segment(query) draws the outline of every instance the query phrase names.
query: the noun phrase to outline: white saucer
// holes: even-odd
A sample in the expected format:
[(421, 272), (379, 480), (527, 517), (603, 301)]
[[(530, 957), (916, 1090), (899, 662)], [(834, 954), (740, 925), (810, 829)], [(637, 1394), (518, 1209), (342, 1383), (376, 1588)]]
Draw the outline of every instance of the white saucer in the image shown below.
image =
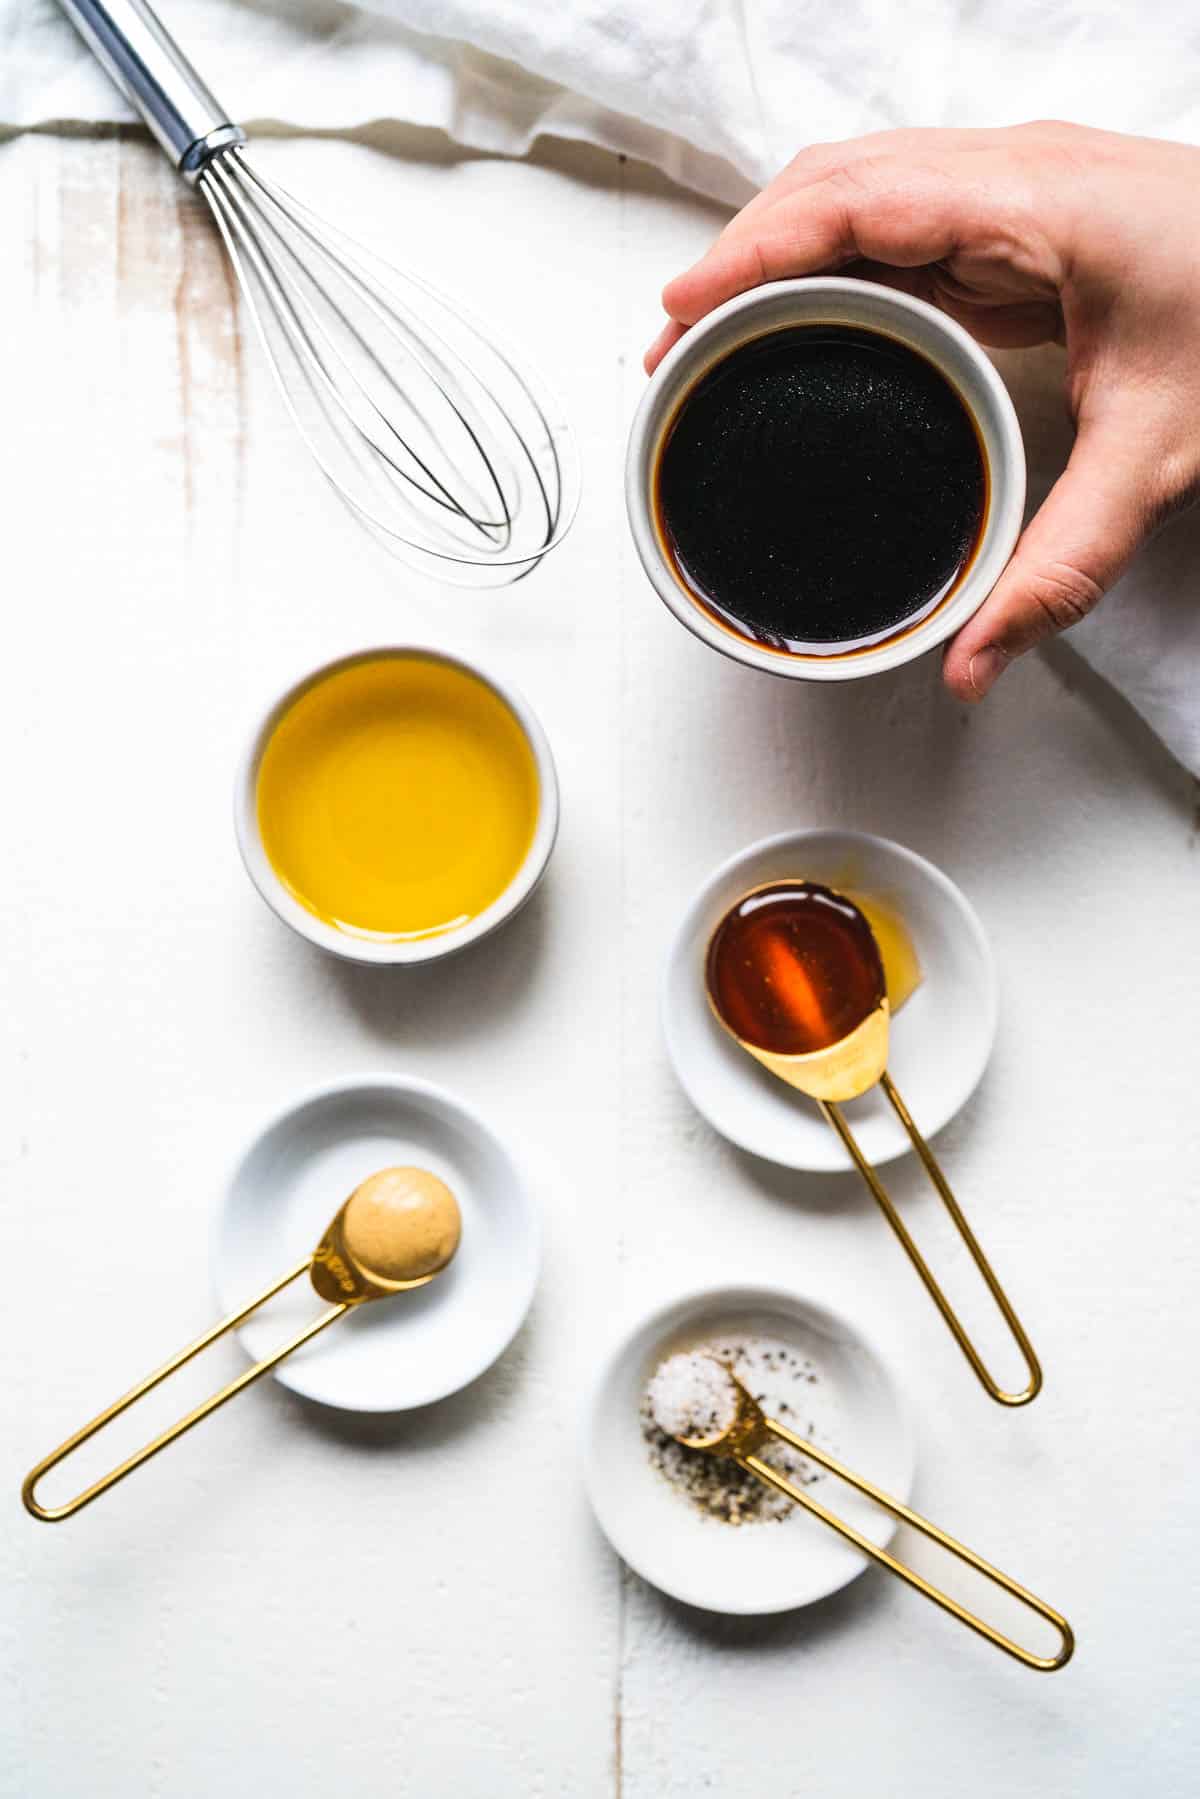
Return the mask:
[[(295, 1392), (332, 1406), (369, 1413), (407, 1409), (441, 1399), (472, 1381), (498, 1358), (518, 1330), (532, 1299), (540, 1258), (540, 1223), (531, 1199), (506, 1149), (477, 1115), (442, 1090), (422, 1080), (381, 1075), (333, 1083), (311, 1092), (268, 1124), (241, 1156), (216, 1221), (212, 1243), (213, 1280), (221, 1310), (231, 1313), (315, 1246), (340, 1204), (367, 1175), (388, 1165), (421, 1165), (444, 1179), (456, 1195), (463, 1218), (462, 1244), (449, 1269), (426, 1287), (351, 1312), (279, 1366), (274, 1376)], [(306, 1278), (298, 1280), (241, 1327), (238, 1335), (249, 1356), (259, 1360), (320, 1313), (321, 1305)]]
[[(911, 1428), (899, 1394), (881, 1358), (854, 1326), (819, 1303), (777, 1288), (750, 1285), (702, 1289), (660, 1308), (622, 1337), (606, 1358), (592, 1393), (585, 1418), (584, 1469), (589, 1496), (600, 1525), (616, 1551), (643, 1579), (685, 1603), (723, 1613), (762, 1614), (802, 1607), (842, 1588), (867, 1566), (867, 1558), (799, 1507), (782, 1520), (730, 1525), (700, 1514), (651, 1464), (638, 1416), (647, 1380), (663, 1357), (729, 1331), (749, 1331), (781, 1338), (811, 1361), (819, 1379), (806, 1393), (820, 1446), (904, 1503), (911, 1492), (915, 1454)], [(890, 1516), (829, 1474), (812, 1487), (812, 1496), (882, 1546), (897, 1528)]]
[[(997, 999), (994, 962), (981, 923), (958, 886), (928, 861), (888, 839), (836, 829), (785, 833), (754, 844), (718, 868), (691, 902), (669, 954), (662, 992), (663, 1029), (674, 1070), (693, 1105), (722, 1136), (757, 1156), (803, 1171), (836, 1171), (851, 1167), (850, 1158), (813, 1103), (770, 1074), (733, 1042), (711, 1013), (705, 990), (704, 963), (708, 940), (721, 917), (747, 889), (775, 879), (806, 878), (879, 898), (904, 920), (925, 978), (891, 1023), (889, 1069), (922, 1134), (932, 1137), (967, 1101), (983, 1074), (994, 1041)], [(842, 1108), (865, 1154), (877, 1167), (910, 1150), (909, 1140), (878, 1088)]]

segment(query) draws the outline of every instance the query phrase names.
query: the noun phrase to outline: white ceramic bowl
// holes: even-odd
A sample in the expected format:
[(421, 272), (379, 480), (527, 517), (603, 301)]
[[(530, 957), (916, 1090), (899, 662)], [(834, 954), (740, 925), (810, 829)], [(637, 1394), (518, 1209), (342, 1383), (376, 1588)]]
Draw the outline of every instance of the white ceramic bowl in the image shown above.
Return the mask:
[[(867, 1566), (867, 1558), (799, 1507), (782, 1520), (731, 1526), (702, 1515), (651, 1465), (638, 1414), (648, 1378), (661, 1358), (727, 1332), (744, 1331), (779, 1337), (812, 1361), (819, 1380), (805, 1394), (817, 1440), (834, 1456), (903, 1502), (909, 1499), (914, 1471), (915, 1446), (905, 1406), (881, 1356), (857, 1327), (816, 1301), (772, 1286), (728, 1285), (692, 1292), (663, 1306), (622, 1334), (601, 1365), (585, 1414), (583, 1459), (586, 1486), (599, 1523), (617, 1552), (644, 1579), (683, 1602), (724, 1613), (771, 1613), (807, 1605), (843, 1587)], [(813, 1485), (812, 1496), (882, 1546), (895, 1533), (895, 1521), (829, 1474)]]
[[(532, 894), (544, 873), (556, 839), (559, 815), (557, 775), (549, 743), (535, 714), (516, 689), (474, 663), (439, 649), (418, 645), (387, 645), (362, 649), (327, 662), (293, 682), (271, 702), (254, 727), (236, 773), (234, 802), (235, 826), (240, 853), (254, 886), (273, 911), (298, 934), (338, 957), (362, 964), (414, 964), (445, 957), (484, 937), (515, 914)], [(279, 880), (263, 848), (257, 818), (257, 781), (263, 753), (277, 722), (303, 692), (325, 677), (352, 664), (384, 657), (409, 657), (439, 662), (468, 673), (488, 685), (516, 717), (534, 757), (539, 781), (539, 812), (533, 841), (514, 879), (490, 906), (460, 928), (432, 937), (410, 940), (351, 934), (328, 924), (304, 907)]]
[[(1019, 425), (1010, 396), (991, 362), (961, 326), (929, 304), (883, 286), (846, 277), (823, 276), (768, 284), (734, 297), (693, 327), (663, 359), (646, 389), (632, 425), (626, 461), (626, 502), (631, 531), (644, 569), (661, 598), (684, 626), (712, 647), (749, 666), (789, 678), (844, 682), (889, 669), (914, 659), (950, 637), (982, 605), (1012, 554), (1022, 525), (1027, 468)], [(875, 330), (906, 344), (932, 361), (960, 396), (979, 429), (987, 464), (989, 500), (981, 541), (967, 573), (948, 599), (918, 624), (851, 653), (834, 645), (825, 653), (790, 654), (750, 642), (719, 623), (697, 604), (664, 551), (655, 522), (653, 483), (662, 441), (686, 392), (717, 363), (742, 344), (775, 328), (812, 323), (851, 325)]]
[[(219, 1307), (231, 1313), (315, 1247), (330, 1219), (360, 1181), (383, 1166), (424, 1166), (447, 1182), (458, 1200), (464, 1225), (459, 1250), (447, 1270), (425, 1287), (355, 1309), (277, 1367), (274, 1377), (295, 1392), (333, 1407), (364, 1412), (398, 1411), (434, 1402), (475, 1380), (507, 1347), (525, 1317), (535, 1288), (540, 1259), (540, 1219), (520, 1173), (500, 1139), (474, 1111), (436, 1086), (414, 1078), (374, 1074), (321, 1086), (291, 1105), (257, 1133), (239, 1160), (216, 1219), (212, 1239), (212, 1276)], [(244, 1324), (237, 1334), (248, 1355), (257, 1361), (320, 1314), (322, 1304), (306, 1279), (299, 1279)]]
[[(931, 863), (891, 840), (839, 829), (789, 832), (755, 843), (719, 867), (704, 883), (688, 907), (668, 956), (662, 990), (662, 1019), (668, 1054), (688, 1098), (720, 1134), (749, 1152), (790, 1168), (831, 1172), (852, 1167), (844, 1148), (811, 1101), (769, 1073), (731, 1039), (712, 1014), (705, 989), (705, 955), (712, 932), (729, 907), (756, 884), (803, 877), (879, 898), (905, 922), (925, 978), (891, 1023), (888, 1067), (921, 1132), (929, 1138), (954, 1116), (979, 1083), (994, 1042), (997, 1009), (996, 974), (990, 948), (977, 915), (958, 887)], [(877, 1167), (911, 1150), (909, 1139), (877, 1087), (842, 1108), (867, 1158)]]

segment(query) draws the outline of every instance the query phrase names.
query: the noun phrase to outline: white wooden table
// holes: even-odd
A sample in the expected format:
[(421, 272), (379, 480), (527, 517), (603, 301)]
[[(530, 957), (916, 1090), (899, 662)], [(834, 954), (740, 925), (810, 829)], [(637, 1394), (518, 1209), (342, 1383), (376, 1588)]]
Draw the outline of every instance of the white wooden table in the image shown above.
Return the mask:
[[(364, 543), (309, 469), (237, 317), (208, 220), (149, 145), (133, 133), (23, 138), (0, 148), (4, 351), (3, 1050), (0, 1138), (6, 1203), (1, 1791), (12, 1799), (381, 1794), (460, 1799), (688, 1795), (1183, 1795), (1200, 1770), (1196, 1366), (1200, 1350), (1196, 997), (1200, 987), (1197, 791), (1130, 714), (1062, 651), (1021, 666), (971, 715), (943, 696), (933, 660), (850, 689), (809, 690), (735, 668), (682, 632), (648, 590), (625, 539), (618, 469), (660, 284), (712, 234), (718, 213), (608, 155), (554, 147), (524, 166), (458, 156), (422, 133), (391, 147), (276, 140), (262, 154), (283, 178), (490, 310), (564, 389), (586, 456), (586, 503), (570, 543), (514, 592), (479, 598), (424, 587)], [(666, 1065), (655, 1018), (658, 968), (681, 905), (714, 862), (760, 834), (804, 823), (842, 823), (891, 834), (945, 866), (978, 904), (1002, 965), (1002, 1032), (985, 1085), (939, 1146), (1045, 1357), (1045, 1396), (1015, 1417), (986, 1406), (870, 1204), (849, 1178), (800, 1179), (730, 1151), (690, 1112)], [(211, 1318), (207, 1229), (231, 1156), (270, 1111), (320, 1079), (382, 1067), (445, 1082), (493, 1116), (533, 1164), (548, 1227), (544, 1281), (513, 1351), (472, 1389), (426, 1413), (365, 1421), (322, 1412), (267, 1382), (73, 1523), (46, 1530), (19, 1511), (18, 1478), (37, 1456)], [(869, 1322), (907, 1384), (920, 1427), (918, 1503), (1065, 1608), (1080, 1636), (1076, 1663), (1051, 1680), (1026, 1674), (873, 1573), (813, 1610), (755, 1623), (686, 1612), (623, 1571), (590, 1521), (576, 1461), (579, 1403), (599, 1346), (621, 1318), (695, 1278), (786, 1276)], [(565, 823), (548, 884), (514, 926), (455, 963), (394, 977), (324, 961), (270, 917), (240, 871), (229, 816), (233, 763), (254, 704), (289, 674), (347, 646), (407, 638), (467, 649), (516, 677), (542, 716), (560, 761)], [(906, 1165), (896, 1183), (922, 1230), (938, 1234), (934, 1206)], [(367, 212), (361, 172), (384, 164), (392, 206)], [(206, 1384), (242, 1365), (226, 1344), (200, 1370)]]

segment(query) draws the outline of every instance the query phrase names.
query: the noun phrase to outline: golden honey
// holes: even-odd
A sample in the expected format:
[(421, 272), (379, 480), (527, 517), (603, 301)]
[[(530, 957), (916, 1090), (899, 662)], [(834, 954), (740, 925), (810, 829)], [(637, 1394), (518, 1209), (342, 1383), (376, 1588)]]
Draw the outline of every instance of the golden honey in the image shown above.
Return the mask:
[(715, 932), (708, 951), (707, 974), (709, 988), (721, 1017), (742, 1041), (776, 1055), (809, 1055), (845, 1040), (888, 997), (893, 1011), (908, 998), (922, 979), (915, 951), (904, 925), (883, 902), (837, 892), (807, 881), (782, 881), (753, 891), (730, 909)]
[(782, 882), (749, 894), (727, 913), (714, 935), (708, 953), (708, 985), (721, 1016), (741, 1040), (777, 1055), (808, 1055), (842, 1041), (878, 1008), (887, 991), (882, 961), (871, 928), (858, 908), (821, 884), (802, 882)]
[(328, 925), (349, 933), (397, 940), (428, 938), (462, 928), (496, 901), (517, 875), (533, 843), (540, 802), (538, 770), (528, 738), (511, 708), (485, 681), (458, 666), (418, 654), (374, 656), (340, 666), (314, 680), (286, 709), (267, 741), (257, 779), (257, 817), (263, 847), (276, 876), (299, 903)]

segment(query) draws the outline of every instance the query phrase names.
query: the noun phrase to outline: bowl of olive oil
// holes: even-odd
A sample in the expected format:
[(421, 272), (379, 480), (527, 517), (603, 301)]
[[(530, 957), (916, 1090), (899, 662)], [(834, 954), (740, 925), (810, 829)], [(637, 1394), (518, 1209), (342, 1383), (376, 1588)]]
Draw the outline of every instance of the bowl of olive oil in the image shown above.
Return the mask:
[(252, 734), (236, 779), (235, 818), (240, 852), (256, 889), (281, 919), (309, 941), (339, 956), (360, 963), (416, 963), (451, 954), (490, 932), (514, 914), (531, 894), (545, 870), (557, 832), (558, 792), (553, 758), (543, 730), (527, 704), (507, 683), (446, 652), (412, 645), (360, 651), (322, 666), (288, 687), (265, 712)]

